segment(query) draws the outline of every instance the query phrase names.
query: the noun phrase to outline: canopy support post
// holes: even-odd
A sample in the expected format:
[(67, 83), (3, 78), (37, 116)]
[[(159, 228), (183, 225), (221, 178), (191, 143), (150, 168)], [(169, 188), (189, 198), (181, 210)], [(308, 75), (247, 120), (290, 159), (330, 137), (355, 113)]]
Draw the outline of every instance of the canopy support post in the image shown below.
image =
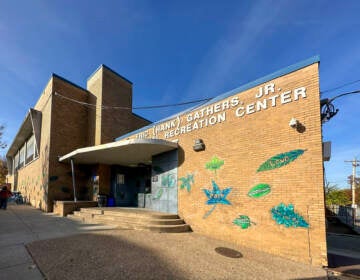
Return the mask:
[(75, 177), (74, 166), (74, 162), (72, 158), (70, 159), (71, 163), (72, 176), (73, 190), (74, 196), (74, 200), (75, 204), (77, 202), (76, 193)]

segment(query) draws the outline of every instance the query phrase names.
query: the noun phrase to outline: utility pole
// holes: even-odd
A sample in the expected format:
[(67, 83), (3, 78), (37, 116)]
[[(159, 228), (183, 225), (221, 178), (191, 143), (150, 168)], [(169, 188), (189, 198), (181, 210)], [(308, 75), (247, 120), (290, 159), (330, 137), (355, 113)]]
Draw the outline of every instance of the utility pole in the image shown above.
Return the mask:
[(360, 165), (360, 161), (357, 160), (355, 156), (354, 160), (350, 161), (344, 161), (347, 162), (351, 162), (352, 164), (353, 169), (352, 182), (352, 208), (353, 220), (353, 224), (355, 227), (356, 214), (356, 210), (357, 206), (355, 202), (355, 197), (356, 179), (356, 167)]

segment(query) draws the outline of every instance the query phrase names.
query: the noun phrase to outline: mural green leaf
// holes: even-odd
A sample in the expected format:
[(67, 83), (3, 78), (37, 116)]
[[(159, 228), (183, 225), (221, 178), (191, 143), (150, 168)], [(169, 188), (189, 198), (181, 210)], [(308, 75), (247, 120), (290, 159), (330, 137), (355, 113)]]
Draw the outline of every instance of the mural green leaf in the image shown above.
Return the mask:
[(242, 228), (242, 229), (246, 229), (252, 225), (250, 224), (254, 224), (255, 226), (255, 223), (251, 221), (249, 217), (245, 215), (239, 215), (239, 217), (235, 219), (234, 218), (233, 224), (234, 224)]
[(216, 170), (220, 169), (220, 167), (224, 164), (224, 160), (221, 160), (215, 156), (210, 160), (212, 161), (207, 162), (205, 166), (205, 168), (211, 171), (214, 171), (216, 174)]
[(260, 172), (274, 169), (279, 168), (286, 165), (290, 163), (296, 159), (305, 152), (305, 150), (299, 149), (295, 150), (294, 150), (276, 155), (272, 157), (266, 161), (262, 164), (260, 166), (256, 172)]
[(249, 193), (248, 191), (248, 196), (254, 198), (259, 198), (268, 194), (271, 192), (271, 188), (270, 185), (261, 183), (262, 184), (259, 184), (250, 189)]

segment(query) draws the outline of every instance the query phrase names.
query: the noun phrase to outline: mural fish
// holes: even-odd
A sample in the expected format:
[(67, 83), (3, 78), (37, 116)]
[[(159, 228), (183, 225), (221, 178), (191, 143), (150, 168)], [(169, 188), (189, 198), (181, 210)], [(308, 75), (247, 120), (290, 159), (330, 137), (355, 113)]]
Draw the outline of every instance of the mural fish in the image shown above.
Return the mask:
[(306, 151), (307, 150), (298, 149), (276, 155), (272, 157), (266, 161), (262, 164), (260, 166), (257, 170), (257, 172), (260, 172), (274, 169), (279, 168), (286, 165), (290, 163), (296, 159)]
[(272, 217), (276, 222), (277, 224), (282, 225), (283, 225), (288, 228), (291, 227), (303, 227), (308, 228), (309, 224), (307, 223), (303, 217), (294, 211), (294, 206), (291, 204), (285, 205), (287, 204), (281, 203), (279, 205), (272, 208), (271, 211)]
[(248, 191), (248, 196), (254, 198), (259, 198), (264, 196), (270, 193), (271, 192), (271, 188), (270, 185), (261, 183), (262, 184), (259, 184), (250, 189), (249, 193)]

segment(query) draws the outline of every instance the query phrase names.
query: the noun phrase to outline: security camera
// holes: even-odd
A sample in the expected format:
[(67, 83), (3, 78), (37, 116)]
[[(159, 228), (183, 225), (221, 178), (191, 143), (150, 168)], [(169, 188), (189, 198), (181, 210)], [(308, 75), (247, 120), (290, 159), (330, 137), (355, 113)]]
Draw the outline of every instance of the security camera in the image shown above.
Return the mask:
[(294, 118), (292, 118), (289, 123), (289, 126), (293, 128), (296, 128), (298, 124), (298, 120)]

